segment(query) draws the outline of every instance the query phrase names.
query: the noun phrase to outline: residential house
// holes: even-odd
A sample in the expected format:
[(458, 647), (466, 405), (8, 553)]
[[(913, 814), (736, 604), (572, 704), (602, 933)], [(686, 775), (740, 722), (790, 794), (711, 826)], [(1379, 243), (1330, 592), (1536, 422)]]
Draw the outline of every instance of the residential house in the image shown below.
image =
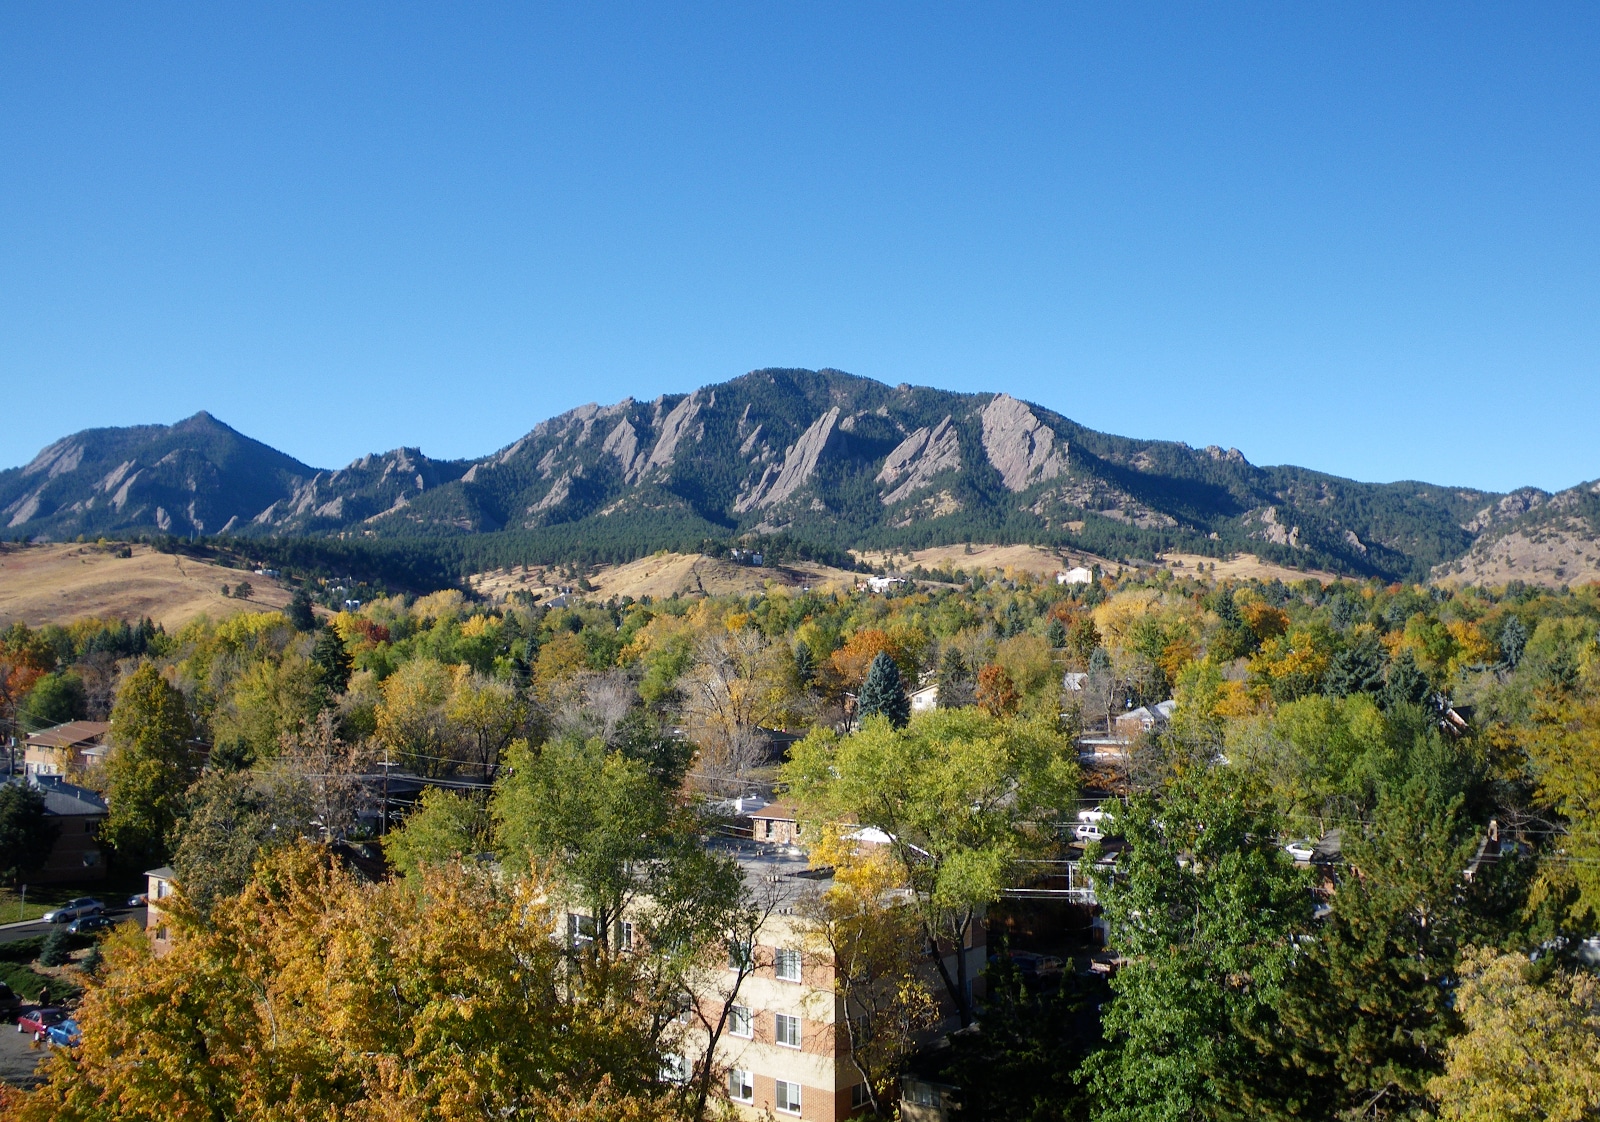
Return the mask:
[(1063, 689), (1068, 692), (1081, 692), (1086, 688), (1089, 675), (1084, 672), (1069, 672), (1063, 676)]
[(29, 735), (25, 741), (24, 770), (28, 776), (66, 776), (79, 774), (103, 758), (106, 750), (104, 742), (109, 726), (106, 722), (72, 721)]
[(912, 692), (909, 696), (910, 708), (912, 713), (916, 713), (932, 711), (938, 707), (939, 686), (935, 683), (926, 685)]
[(789, 803), (779, 800), (749, 814), (752, 828), (752, 836), (755, 841), (784, 846), (795, 845), (804, 828), (798, 824), (796, 807)]
[(174, 893), (176, 873), (171, 867), (162, 867), (147, 871), (146, 932), (152, 943), (153, 952), (159, 955), (167, 953), (171, 948), (171, 936), (161, 902)]
[(1118, 715), (1113, 720), (1113, 731), (1116, 737), (1125, 743), (1131, 743), (1142, 735), (1163, 727), (1169, 722), (1176, 706), (1175, 701), (1169, 700), (1152, 707), (1140, 707)]
[(33, 775), (26, 780), (43, 795), (46, 817), (59, 829), (45, 866), (31, 878), (34, 883), (77, 882), (102, 879), (106, 876), (106, 861), (98, 839), (99, 828), (107, 813), (107, 803), (95, 792), (69, 783), (56, 775)]
[(1056, 581), (1058, 585), (1088, 585), (1094, 580), (1092, 570), (1079, 566), (1065, 571), (1061, 571), (1056, 574)]

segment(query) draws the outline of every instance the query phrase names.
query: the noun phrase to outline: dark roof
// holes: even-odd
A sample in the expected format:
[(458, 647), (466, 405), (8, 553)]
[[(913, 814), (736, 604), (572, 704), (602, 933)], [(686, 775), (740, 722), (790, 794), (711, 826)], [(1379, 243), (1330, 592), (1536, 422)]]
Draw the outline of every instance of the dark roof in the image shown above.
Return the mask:
[(781, 801), (772, 803), (749, 814), (751, 819), (766, 819), (784, 821), (797, 821), (797, 811), (793, 805)]
[(58, 777), (50, 776), (34, 777), (34, 786), (44, 796), (46, 814), (65, 816), (90, 816), (106, 814), (108, 807), (103, 798), (94, 791), (68, 783)]
[(30, 746), (55, 748), (80, 746), (97, 742), (108, 732), (109, 724), (104, 722), (82, 721), (71, 721), (29, 735), (26, 742)]

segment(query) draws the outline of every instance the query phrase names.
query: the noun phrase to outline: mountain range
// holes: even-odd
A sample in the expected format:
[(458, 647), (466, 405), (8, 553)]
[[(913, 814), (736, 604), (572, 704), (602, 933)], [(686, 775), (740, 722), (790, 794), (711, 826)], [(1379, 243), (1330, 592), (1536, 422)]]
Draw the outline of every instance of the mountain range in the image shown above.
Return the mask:
[[(1413, 482), (1367, 484), (1295, 466), (1253, 466), (1237, 449), (1128, 438), (1090, 430), (1053, 411), (998, 393), (973, 394), (882, 383), (832, 370), (764, 369), (689, 393), (581, 407), (539, 423), (521, 439), (483, 458), (440, 462), (411, 447), (366, 456), (336, 471), (310, 467), (238, 432), (204, 412), (169, 426), (89, 429), (56, 441), (23, 467), (0, 472), (0, 532), (41, 541), (138, 534), (379, 540), (477, 545), (478, 555), (503, 563), (521, 551), (640, 554), (683, 542), (772, 535), (825, 547), (914, 547), (965, 541), (1034, 541), (1115, 557), (1182, 549), (1217, 555), (1246, 550), (1286, 563), (1391, 579), (1517, 577), (1554, 583), (1600, 576), (1593, 539), (1600, 522), (1600, 487), (1588, 483), (1554, 495), (1529, 487), (1507, 494)], [(1506, 567), (1513, 552), (1525, 560), (1532, 542), (1546, 552), (1525, 574)]]

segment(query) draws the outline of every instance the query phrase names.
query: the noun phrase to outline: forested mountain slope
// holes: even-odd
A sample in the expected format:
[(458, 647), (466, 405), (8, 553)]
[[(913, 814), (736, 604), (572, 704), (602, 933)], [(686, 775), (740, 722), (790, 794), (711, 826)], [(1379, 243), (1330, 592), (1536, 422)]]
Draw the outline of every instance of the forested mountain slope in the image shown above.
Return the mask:
[[(406, 538), (466, 548), (461, 538), (493, 536), (472, 547), (504, 563), (525, 547), (641, 553), (669, 544), (774, 532), (823, 546), (921, 546), (967, 540), (1055, 542), (1118, 557), (1179, 547), (1208, 551), (1251, 550), (1280, 561), (1388, 577), (1418, 576), (1463, 556), (1480, 536), (1507, 521), (1505, 495), (1419, 483), (1365, 484), (1297, 467), (1256, 467), (1237, 450), (1126, 438), (1093, 431), (1049, 410), (1000, 394), (966, 394), (878, 382), (834, 371), (771, 369), (681, 395), (582, 407), (542, 422), (509, 447), (477, 460), (441, 463), (412, 448), (366, 457), (339, 471), (318, 471), (247, 439), (203, 413), (172, 427), (93, 430), (56, 442), (26, 467), (0, 474), (0, 522), (10, 534), (52, 539), (117, 532)], [(1520, 491), (1524, 505), (1549, 497)]]

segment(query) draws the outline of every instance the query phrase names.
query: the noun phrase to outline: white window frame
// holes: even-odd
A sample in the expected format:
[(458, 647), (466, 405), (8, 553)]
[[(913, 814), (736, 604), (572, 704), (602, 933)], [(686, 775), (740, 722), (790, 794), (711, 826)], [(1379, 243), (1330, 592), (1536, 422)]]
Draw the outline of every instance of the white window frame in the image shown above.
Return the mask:
[[(594, 917), (580, 913), (568, 913), (568, 930), (569, 944), (574, 950), (591, 948), (596, 942), (596, 926)], [(585, 925), (587, 925), (587, 933), (585, 933)]]
[(797, 983), (803, 980), (803, 967), (801, 953), (798, 949), (788, 948), (779, 948), (775, 951), (774, 970), (777, 980)]
[[(776, 1013), (774, 1023), (774, 1040), (779, 1046), (797, 1049), (801, 1048), (802, 1032), (802, 1024), (799, 1016)], [(793, 1036), (793, 1042), (785, 1039), (785, 1022), (792, 1026)]]
[(728, 1034), (735, 1037), (748, 1038), (753, 1037), (753, 1019), (751, 1011), (748, 1007), (741, 1005), (734, 1005), (729, 1010)]
[(851, 1110), (857, 1110), (866, 1107), (870, 1104), (870, 1096), (868, 1092), (868, 1085), (864, 1082), (852, 1085), (851, 1090)]
[(630, 952), (634, 949), (635, 937), (635, 926), (632, 920), (622, 920), (620, 924), (619, 941), (619, 949), (623, 952)]
[(735, 1102), (746, 1103), (754, 1103), (754, 1088), (753, 1073), (747, 1070), (734, 1068), (729, 1070), (728, 1079), (728, 1087), (730, 1099)]
[(802, 1098), (801, 1087), (799, 1083), (783, 1080), (775, 1080), (774, 1099), (775, 1108), (778, 1112), (796, 1115), (800, 1115), (802, 1111)]
[(681, 1085), (687, 1083), (692, 1076), (692, 1066), (686, 1057), (678, 1054), (668, 1053), (662, 1057), (660, 1076), (662, 1081)]

